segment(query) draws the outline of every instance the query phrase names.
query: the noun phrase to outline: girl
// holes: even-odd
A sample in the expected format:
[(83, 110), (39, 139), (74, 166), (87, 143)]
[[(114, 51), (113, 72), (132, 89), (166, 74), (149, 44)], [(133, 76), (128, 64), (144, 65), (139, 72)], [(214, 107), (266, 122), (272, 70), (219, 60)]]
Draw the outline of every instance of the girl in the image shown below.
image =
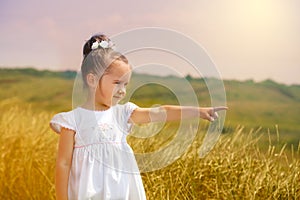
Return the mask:
[(88, 92), (86, 101), (80, 106), (70, 111), (57, 114), (53, 117), (50, 123), (51, 128), (60, 135), (57, 159), (56, 164), (56, 191), (57, 199), (120, 199), (133, 200), (146, 199), (145, 193), (138, 167), (132, 150), (126, 142), (126, 136), (129, 131), (132, 124), (140, 124), (152, 122), (180, 120), (184, 115), (184, 118), (200, 117), (207, 120), (212, 121), (217, 117), (216, 111), (228, 109), (225, 107), (206, 108), (194, 107), (186, 107), (166, 105), (154, 109), (146, 108), (141, 108), (130, 102), (121, 105), (117, 103), (126, 95), (126, 88), (131, 76), (131, 68), (125, 56), (113, 50), (111, 41), (104, 35), (95, 35), (85, 43), (83, 51), (84, 57), (81, 68), (81, 72), (85, 88)]

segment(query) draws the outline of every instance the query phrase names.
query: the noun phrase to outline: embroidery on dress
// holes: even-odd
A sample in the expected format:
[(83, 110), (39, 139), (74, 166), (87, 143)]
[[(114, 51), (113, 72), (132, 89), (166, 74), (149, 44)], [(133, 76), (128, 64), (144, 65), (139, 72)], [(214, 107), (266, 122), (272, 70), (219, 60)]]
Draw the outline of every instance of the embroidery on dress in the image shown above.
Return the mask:
[(100, 123), (95, 127), (94, 128), (97, 132), (100, 140), (114, 140), (115, 138), (114, 134), (112, 134), (111, 130), (113, 129), (113, 125), (106, 123)]

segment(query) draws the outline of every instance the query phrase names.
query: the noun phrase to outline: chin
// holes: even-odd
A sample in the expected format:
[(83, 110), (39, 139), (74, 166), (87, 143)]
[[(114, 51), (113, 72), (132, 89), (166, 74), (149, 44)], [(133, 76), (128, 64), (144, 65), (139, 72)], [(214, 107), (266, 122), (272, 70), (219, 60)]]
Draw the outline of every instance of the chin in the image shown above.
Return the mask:
[(118, 104), (120, 102), (118, 101), (113, 101), (111, 104), (111, 106), (114, 106)]
[(112, 106), (117, 105), (121, 100), (121, 98), (115, 98), (117, 99), (113, 99), (112, 102)]

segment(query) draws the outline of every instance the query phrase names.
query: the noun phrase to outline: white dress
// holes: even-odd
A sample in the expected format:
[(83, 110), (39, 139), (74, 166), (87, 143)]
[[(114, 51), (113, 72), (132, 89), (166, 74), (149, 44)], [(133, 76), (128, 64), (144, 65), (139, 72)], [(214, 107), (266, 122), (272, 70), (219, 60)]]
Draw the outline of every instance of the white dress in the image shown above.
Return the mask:
[(130, 130), (131, 126), (128, 121), (132, 111), (138, 107), (134, 104), (129, 102), (123, 105), (115, 105), (105, 111), (95, 111), (89, 110), (79, 107), (71, 111), (60, 113), (55, 115), (50, 122), (51, 128), (56, 132), (60, 134), (61, 126), (75, 131), (75, 141), (71, 168), (69, 178), (68, 191), (69, 199), (89, 199), (102, 200), (106, 199), (113, 200), (139, 200), (146, 199), (146, 197), (142, 181), (134, 154), (126, 139), (127, 134)]

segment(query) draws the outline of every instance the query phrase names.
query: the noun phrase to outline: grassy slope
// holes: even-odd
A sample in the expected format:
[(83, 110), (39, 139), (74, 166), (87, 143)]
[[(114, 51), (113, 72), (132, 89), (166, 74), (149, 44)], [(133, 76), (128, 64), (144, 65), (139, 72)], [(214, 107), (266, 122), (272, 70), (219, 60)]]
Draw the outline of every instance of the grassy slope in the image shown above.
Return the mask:
[[(300, 109), (300, 85), (295, 85), (289, 86), (276, 83), (270, 80), (258, 83), (251, 81), (246, 81), (224, 80), (227, 98), (227, 103), (231, 110), (227, 113), (226, 124), (225, 128), (232, 131), (238, 124), (250, 129), (251, 128), (261, 127), (264, 129), (269, 129), (271, 133), (275, 133), (275, 125), (278, 125), (281, 133), (286, 139), (290, 143), (293, 139), (295, 144), (299, 141), (300, 129), (300, 117), (299, 113)], [(0, 100), (15, 98), (19, 101), (31, 103), (36, 110), (46, 110), (56, 112), (72, 109), (72, 90), (74, 73), (70, 72), (37, 71), (32, 69), (18, 69), (12, 70), (0, 69)], [(151, 84), (139, 87), (129, 99), (141, 106), (151, 106), (155, 104), (178, 104), (178, 100), (174, 94), (166, 87), (155, 84)], [(129, 90), (139, 83), (144, 81), (149, 80), (155, 83), (161, 83), (170, 85), (181, 88), (176, 93), (177, 96), (188, 96), (190, 91), (185, 87), (181, 87), (181, 79), (174, 77), (155, 77), (147, 75), (134, 75), (129, 86)], [(197, 95), (200, 106), (210, 106), (210, 100), (204, 79), (192, 79), (189, 80)]]
[(61, 73), (57, 73), (45, 71), (44, 72), (29, 69), (25, 69), (11, 70), (0, 69), (0, 99), (3, 100), (12, 98), (18, 101), (26, 102), (32, 104), (36, 110), (53, 110), (58, 111), (70, 109), (72, 105), (72, 95), (73, 79), (68, 78)]

